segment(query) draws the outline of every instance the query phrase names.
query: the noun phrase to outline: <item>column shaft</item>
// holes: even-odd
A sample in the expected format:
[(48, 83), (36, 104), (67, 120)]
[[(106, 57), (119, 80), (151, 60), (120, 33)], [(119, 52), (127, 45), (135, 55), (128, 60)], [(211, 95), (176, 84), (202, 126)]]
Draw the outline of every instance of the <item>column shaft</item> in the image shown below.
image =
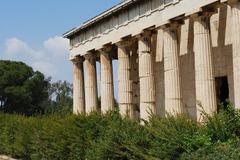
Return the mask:
[(232, 9), (232, 37), (233, 43), (232, 41), (233, 51), (233, 72), (234, 90), (234, 103), (236, 108), (240, 109), (240, 34), (239, 36), (240, 30), (240, 2), (235, 1), (232, 5), (231, 3)]
[(114, 106), (114, 96), (113, 79), (112, 61), (112, 60), (110, 56), (106, 53), (102, 51), (100, 56), (101, 66), (101, 109), (102, 113), (106, 113), (108, 111), (113, 110)]
[(119, 80), (119, 107), (121, 115), (126, 116), (126, 115), (132, 118), (134, 117), (133, 94), (133, 89), (131, 77), (130, 57), (130, 53), (129, 50), (127, 50), (126, 46), (120, 46), (119, 44), (118, 48), (118, 52), (119, 68), (118, 74)]
[(149, 118), (149, 113), (153, 112), (155, 114), (156, 110), (155, 105), (155, 88), (154, 77), (153, 60), (153, 56), (151, 53), (151, 38), (148, 36), (143, 35), (145, 36), (139, 38), (138, 44), (139, 54), (139, 69), (140, 89), (140, 118), (146, 120), (150, 119)]
[(169, 26), (164, 29), (164, 73), (165, 93), (165, 109), (166, 113), (174, 114), (179, 114), (183, 113), (183, 109), (181, 92), (180, 71), (178, 46), (177, 35), (177, 26)]
[(97, 86), (96, 69), (96, 62), (94, 57), (92, 56), (94, 55), (87, 55), (86, 58), (85, 62), (86, 74), (85, 88), (86, 100), (86, 113), (90, 113), (92, 111), (96, 111), (97, 109)]
[(139, 107), (140, 103), (140, 96), (139, 73), (139, 67), (138, 50), (138, 43), (133, 43), (131, 47), (131, 51), (130, 62), (131, 66), (129, 67), (131, 68), (130, 70), (132, 83), (133, 99), (133, 107), (134, 113), (133, 117), (137, 119), (141, 118), (140, 117), (140, 111)]
[(73, 61), (73, 75), (74, 73), (73, 82), (73, 113), (77, 114), (81, 113), (85, 113), (85, 99), (84, 82), (84, 78), (83, 63), (83, 59), (80, 59), (78, 58)]
[(195, 17), (194, 18), (194, 41), (195, 63), (195, 82), (196, 90), (197, 110), (197, 119), (198, 121), (202, 121), (202, 116), (201, 114), (203, 109), (206, 113), (210, 114), (216, 111), (216, 96), (215, 85), (214, 72), (213, 65), (211, 40), (210, 36), (210, 32), (209, 28), (210, 28), (209, 22), (210, 17), (208, 16), (197, 16)]

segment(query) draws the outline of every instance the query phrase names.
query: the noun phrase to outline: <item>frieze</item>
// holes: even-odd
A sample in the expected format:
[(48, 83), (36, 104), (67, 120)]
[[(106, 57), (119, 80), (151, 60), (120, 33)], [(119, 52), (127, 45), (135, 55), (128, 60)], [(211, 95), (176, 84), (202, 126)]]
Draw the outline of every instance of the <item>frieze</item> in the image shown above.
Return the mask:
[(121, 27), (127, 26), (128, 24), (138, 20), (144, 17), (150, 16), (153, 13), (160, 10), (163, 10), (165, 6), (166, 6), (176, 1), (177, 0), (151, 0), (147, 1), (141, 1), (138, 3), (129, 7), (130, 8), (119, 11), (117, 15), (113, 15), (98, 23), (94, 24), (81, 32), (77, 34), (72, 38), (70, 40), (71, 47), (70, 49), (73, 47), (77, 47), (95, 39), (101, 37), (101, 35), (108, 34), (112, 31), (117, 29)]

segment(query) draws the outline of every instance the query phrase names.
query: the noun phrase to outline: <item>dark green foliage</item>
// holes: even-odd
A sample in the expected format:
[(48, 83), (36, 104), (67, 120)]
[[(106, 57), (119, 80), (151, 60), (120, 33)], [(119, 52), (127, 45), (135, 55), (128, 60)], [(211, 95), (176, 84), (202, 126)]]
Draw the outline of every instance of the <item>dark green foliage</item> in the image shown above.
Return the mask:
[(197, 148), (206, 143), (207, 143), (207, 140), (203, 137), (198, 134), (198, 127), (196, 123), (183, 115), (178, 115), (180, 116), (174, 117), (169, 115), (167, 118), (162, 119), (158, 117), (153, 117), (151, 123), (151, 124), (148, 128), (149, 132), (153, 134), (154, 140), (151, 141), (152, 145), (152, 147), (150, 151), (149, 152), (156, 157), (158, 157), (162, 159), (166, 158), (167, 159), (174, 159), (178, 157), (184, 152), (190, 152), (196, 148)]
[(116, 112), (112, 112), (114, 113), (109, 113), (103, 117), (95, 127), (97, 126), (97, 134), (93, 135), (95, 136), (89, 138), (94, 140), (91, 143), (92, 145), (87, 152), (86, 157), (88, 159), (144, 159), (147, 150), (150, 144), (150, 139), (151, 135), (148, 132), (145, 127), (139, 125), (138, 122), (132, 121), (128, 119), (122, 119), (120, 115)]
[(46, 79), (43, 74), (37, 71), (33, 71), (33, 69), (22, 62), (8, 61), (0, 60), (0, 110), (1, 110), (7, 113), (18, 113), (23, 114), (29, 116), (34, 115), (45, 114), (62, 113), (60, 114), (72, 113), (72, 84), (65, 81), (60, 81), (54, 82), (50, 84), (50, 78)]
[(240, 158), (240, 147), (239, 142), (229, 142), (225, 143), (217, 143), (209, 146), (205, 146), (194, 152), (190, 153), (184, 153), (181, 157), (180, 159), (185, 160), (239, 160)]
[(103, 160), (107, 159), (132, 160), (150, 160), (169, 159), (173, 160), (178, 159), (200, 160), (223, 159), (240, 159), (239, 124), (239, 112), (234, 109), (231, 105), (227, 105), (224, 110), (221, 110), (219, 114), (215, 114), (212, 116), (207, 116), (206, 120), (204, 124), (198, 124), (185, 116), (181, 115), (175, 117), (169, 116), (166, 118), (161, 118), (153, 116), (150, 121), (144, 125), (140, 125), (138, 121), (134, 121), (127, 118), (122, 118), (117, 111), (107, 113), (105, 116), (98, 113), (92, 113), (88, 116), (84, 115), (65, 115), (61, 114), (55, 115), (49, 115), (34, 117), (26, 117), (18, 115), (12, 115), (0, 113), (0, 154), (7, 154), (17, 158), (39, 160), (37, 159), (80, 160)]
[(205, 127), (203, 127), (203, 132), (205, 132), (211, 139), (213, 143), (218, 141), (225, 142), (229, 140), (229, 139), (233, 139), (240, 136), (240, 113), (239, 111), (234, 109), (231, 104), (225, 104), (227, 105), (222, 105), (220, 110), (219, 113), (216, 113), (213, 115), (212, 116), (206, 115), (207, 120), (205, 124)]
[(44, 75), (38, 71), (34, 72), (32, 68), (21, 62), (8, 61), (0, 60), (0, 109), (6, 112), (11, 113), (19, 113), (23, 114), (30, 115), (43, 112), (44, 110), (42, 102), (48, 99), (48, 89), (49, 81), (45, 79)]

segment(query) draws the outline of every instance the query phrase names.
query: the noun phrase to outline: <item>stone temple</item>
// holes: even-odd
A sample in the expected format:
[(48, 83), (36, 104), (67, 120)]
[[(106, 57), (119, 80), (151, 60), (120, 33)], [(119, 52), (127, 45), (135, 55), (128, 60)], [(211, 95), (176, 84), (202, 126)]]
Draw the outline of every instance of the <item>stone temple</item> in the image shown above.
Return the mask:
[[(73, 63), (74, 82), (74, 113), (88, 113), (95, 110), (99, 110), (97, 99), (101, 96), (101, 112), (106, 113), (114, 108), (114, 81), (112, 63), (113, 60), (118, 60), (118, 97), (120, 113), (124, 116), (148, 120), (149, 112), (163, 116), (167, 113), (175, 114), (186, 113), (193, 119), (200, 121), (202, 120), (202, 110), (210, 114), (217, 111), (219, 103), (229, 99), (238, 109), (240, 105), (240, 0), (125, 0), (99, 15), (91, 19), (80, 26), (65, 33), (64, 37), (70, 39), (70, 59)], [(100, 62), (100, 95), (98, 93), (96, 63)]]

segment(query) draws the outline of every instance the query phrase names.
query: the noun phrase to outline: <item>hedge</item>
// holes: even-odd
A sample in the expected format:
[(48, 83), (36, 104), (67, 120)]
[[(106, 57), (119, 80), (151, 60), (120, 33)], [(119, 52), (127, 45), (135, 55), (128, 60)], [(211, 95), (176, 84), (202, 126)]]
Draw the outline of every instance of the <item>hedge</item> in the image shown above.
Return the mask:
[(206, 120), (204, 124), (199, 124), (191, 120), (184, 115), (179, 115), (175, 117), (169, 116), (163, 118), (152, 116), (151, 121), (141, 126), (138, 121), (134, 121), (127, 118), (122, 118), (117, 111), (107, 113), (105, 116), (98, 113), (92, 113), (88, 116), (84, 115), (51, 115), (32, 117), (27, 117), (20, 115), (13, 115), (0, 113), (0, 154), (10, 155), (15, 158), (23, 159), (63, 160), (79, 160), (83, 159), (92, 160), (118, 159), (123, 160), (133, 159), (140, 160), (177, 159), (240, 159), (240, 144), (239, 140), (240, 132), (240, 116), (239, 112), (229, 105), (219, 112), (211, 116), (206, 115)]

